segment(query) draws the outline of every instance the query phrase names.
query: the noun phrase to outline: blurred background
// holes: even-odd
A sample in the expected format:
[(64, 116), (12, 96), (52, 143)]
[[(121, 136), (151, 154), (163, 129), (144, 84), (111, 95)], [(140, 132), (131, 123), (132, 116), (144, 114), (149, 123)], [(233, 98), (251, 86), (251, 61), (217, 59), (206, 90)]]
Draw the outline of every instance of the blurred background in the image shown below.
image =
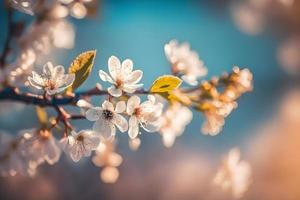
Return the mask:
[[(98, 69), (107, 69), (107, 59), (113, 54), (122, 59), (131, 58), (134, 62), (134, 66), (144, 71), (143, 83), (148, 88), (155, 78), (161, 75), (170, 73), (170, 68), (164, 54), (164, 45), (173, 39), (191, 44), (191, 48), (198, 52), (208, 69), (207, 79), (231, 70), (234, 65), (249, 68), (254, 74), (254, 90), (238, 99), (238, 107), (227, 119), (223, 131), (215, 137), (202, 135), (199, 130), (203, 120), (201, 113), (194, 113), (192, 123), (188, 125), (183, 135), (176, 140), (174, 146), (169, 149), (164, 147), (158, 134), (143, 133), (141, 137), (141, 148), (133, 153), (128, 147), (127, 135), (119, 135), (117, 151), (123, 156), (119, 180), (114, 184), (104, 184), (99, 177), (99, 168), (95, 167), (88, 158), (75, 164), (64, 155), (55, 166), (41, 165), (35, 178), (18, 176), (7, 178), (0, 178), (0, 199), (154, 199), (232, 199), (230, 195), (211, 187), (211, 181), (224, 155), (233, 147), (240, 147), (242, 158), (251, 164), (253, 172), (253, 181), (244, 199), (300, 200), (300, 158), (298, 153), (300, 144), (300, 28), (300, 3), (296, 0), (255, 0), (233, 1), (227, 0), (145, 1), (100, 0), (98, 12), (94, 17), (79, 20), (71, 19), (76, 31), (76, 37), (73, 49), (67, 50), (56, 49), (45, 59), (66, 66), (80, 53), (87, 50), (97, 49), (94, 71), (81, 90), (89, 88), (100, 82), (98, 75)], [(0, 105), (0, 129), (16, 135), (19, 129), (32, 128), (37, 122), (33, 107), (3, 102)], [(7, 18), (5, 7), (1, 3), (0, 12), (0, 24), (2, 28), (0, 35), (0, 48), (4, 46), (6, 34), (5, 26)], [(82, 128), (88, 128), (92, 124), (86, 121), (75, 124)], [(22, 14), (16, 16), (30, 22), (31, 17)], [(100, 104), (100, 99), (94, 98), (94, 104)]]

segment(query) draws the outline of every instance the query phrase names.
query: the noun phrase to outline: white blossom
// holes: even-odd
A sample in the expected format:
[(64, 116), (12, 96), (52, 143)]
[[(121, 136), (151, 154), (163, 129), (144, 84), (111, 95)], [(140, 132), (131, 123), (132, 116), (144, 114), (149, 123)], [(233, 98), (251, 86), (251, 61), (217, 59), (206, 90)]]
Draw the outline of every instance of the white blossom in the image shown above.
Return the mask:
[(179, 44), (176, 40), (173, 40), (166, 44), (164, 48), (166, 56), (168, 60), (172, 65), (173, 71), (177, 74), (182, 75), (181, 78), (186, 82), (191, 85), (197, 85), (198, 83), (197, 79), (200, 77), (204, 76), (207, 74), (207, 70), (202, 60), (200, 60), (198, 55), (195, 51), (191, 50), (189, 45), (190, 44), (186, 43)]
[(58, 161), (60, 157), (61, 153), (61, 149), (59, 148), (59, 144), (52, 134), (52, 133), (47, 130), (40, 130), (33, 129), (29, 130), (23, 131), (24, 141), (22, 144), (22, 151), (29, 163), (29, 167), (34, 169), (38, 166), (46, 161), (48, 164), (52, 165)]
[(74, 131), (70, 132), (72, 133), (68, 137), (61, 140), (61, 143), (65, 151), (69, 154), (71, 158), (74, 162), (78, 162), (83, 156), (87, 156), (86, 157), (90, 156), (92, 151), (96, 149), (100, 142), (100, 138), (93, 131), (89, 130), (82, 130), (78, 133)]
[(160, 127), (159, 131), (162, 135), (163, 143), (166, 147), (170, 147), (174, 144), (175, 138), (179, 136), (183, 133), (185, 128), (187, 124), (189, 124), (192, 119), (192, 112), (186, 107), (179, 104), (174, 104), (168, 108), (163, 115), (158, 121), (160, 123)]
[(231, 149), (228, 155), (220, 169), (218, 171), (214, 179), (214, 184), (218, 185), (219, 186), (224, 190), (230, 190), (235, 198), (241, 198), (243, 195), (247, 190), (251, 182), (251, 167), (248, 162), (244, 161), (240, 161), (240, 153), (239, 149), (235, 148)]
[(46, 91), (48, 95), (53, 95), (59, 93), (63, 91), (73, 83), (75, 79), (75, 74), (65, 74), (65, 71), (63, 66), (59, 65), (54, 67), (52, 63), (51, 62), (47, 62), (44, 66), (43, 68), (43, 72), (40, 76), (37, 72), (33, 71), (32, 72), (32, 76), (28, 77), (28, 81), (29, 81), (31, 85), (38, 89), (42, 89)]
[(141, 100), (138, 96), (134, 95), (128, 99), (127, 106), (127, 114), (130, 115), (129, 122), (129, 128), (128, 133), (130, 138), (132, 139), (136, 138), (140, 131), (139, 130), (139, 124), (145, 131), (150, 132), (154, 132), (158, 130), (160, 126), (157, 126), (157, 121), (159, 118), (162, 112), (163, 104), (161, 103), (157, 103), (154, 96), (152, 95), (148, 95), (148, 100), (142, 103), (141, 104)]
[(2, 176), (6, 176), (11, 175), (9, 176), (14, 176), (17, 174), (27, 175), (28, 173), (28, 166), (25, 158), (21, 150), (22, 150), (20, 145), (21, 139), (19, 140), (15, 140), (9, 135), (5, 133), (1, 132), (0, 143), (0, 155), (1, 159), (0, 170)]
[(133, 62), (129, 59), (124, 60), (121, 65), (120, 60), (116, 57), (115, 56), (111, 56), (108, 61), (108, 66), (110, 75), (109, 75), (105, 72), (101, 70), (99, 71), (99, 75), (102, 80), (110, 83), (114, 85), (108, 88), (108, 92), (113, 96), (118, 97), (122, 95), (122, 92), (133, 93), (138, 89), (142, 87), (144, 85), (142, 84), (138, 84), (142, 77), (143, 73), (141, 70), (134, 70), (133, 72)]
[(86, 118), (91, 121), (95, 121), (94, 126), (93, 124), (93, 129), (95, 132), (100, 134), (100, 136), (104, 139), (109, 139), (115, 136), (116, 130), (115, 126), (117, 126), (120, 131), (124, 132), (128, 130), (128, 123), (126, 119), (121, 115), (125, 110), (126, 109), (126, 105), (124, 101), (121, 101), (117, 102), (115, 109), (114, 106), (111, 102), (105, 100), (102, 105), (102, 107), (94, 107), (90, 109), (86, 112)]

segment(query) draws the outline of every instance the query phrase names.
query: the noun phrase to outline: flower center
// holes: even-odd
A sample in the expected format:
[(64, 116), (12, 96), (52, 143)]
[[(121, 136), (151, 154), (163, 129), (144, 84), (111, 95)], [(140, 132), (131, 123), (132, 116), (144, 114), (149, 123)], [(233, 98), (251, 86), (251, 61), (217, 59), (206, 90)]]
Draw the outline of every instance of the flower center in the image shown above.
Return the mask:
[(82, 142), (84, 139), (85, 138), (81, 135), (79, 135), (76, 139), (77, 141)]
[(56, 88), (56, 86), (55, 82), (49, 79), (46, 79), (45, 82), (45, 87), (52, 90)]
[(123, 81), (121, 79), (117, 79), (116, 82), (116, 87), (119, 88), (123, 86)]
[(51, 137), (51, 133), (47, 130), (40, 130), (39, 134), (41, 138), (41, 139), (46, 140), (47, 140)]
[(135, 108), (133, 114), (138, 117), (140, 117), (142, 114), (142, 110), (139, 106), (138, 108)]
[(112, 112), (109, 110), (103, 110), (102, 114), (104, 118), (104, 119), (109, 120), (113, 119), (113, 112)]

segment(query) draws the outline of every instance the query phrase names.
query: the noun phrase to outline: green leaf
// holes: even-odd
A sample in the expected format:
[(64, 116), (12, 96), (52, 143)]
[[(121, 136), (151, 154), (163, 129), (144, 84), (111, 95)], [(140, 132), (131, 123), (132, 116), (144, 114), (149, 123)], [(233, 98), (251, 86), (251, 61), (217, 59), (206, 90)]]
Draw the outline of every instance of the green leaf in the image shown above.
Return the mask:
[(181, 79), (175, 76), (171, 75), (165, 75), (157, 78), (153, 83), (150, 89), (150, 92), (155, 93), (168, 93), (176, 89), (181, 85), (182, 81)]
[(36, 113), (38, 120), (43, 127), (46, 127), (48, 120), (47, 112), (46, 112), (45, 108), (38, 106), (36, 106)]
[(94, 61), (96, 54), (96, 50), (90, 50), (92, 51), (87, 51), (82, 53), (78, 56), (76, 58), (72, 63), (69, 68), (69, 73), (75, 73), (75, 79), (73, 83), (67, 90), (67, 92), (72, 92), (79, 87), (79, 86), (83, 84), (83, 82), (87, 79), (90, 74), (92, 70)]

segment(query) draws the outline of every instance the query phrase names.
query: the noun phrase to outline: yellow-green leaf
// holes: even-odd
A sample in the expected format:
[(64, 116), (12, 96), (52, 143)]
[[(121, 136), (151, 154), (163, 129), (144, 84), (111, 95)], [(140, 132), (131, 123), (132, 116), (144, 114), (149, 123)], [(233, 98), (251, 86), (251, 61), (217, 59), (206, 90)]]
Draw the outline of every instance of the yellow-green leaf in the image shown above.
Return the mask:
[(38, 106), (36, 106), (36, 114), (39, 121), (42, 126), (45, 127), (47, 125), (48, 119), (47, 113), (45, 109), (45, 108)]
[(96, 55), (96, 50), (90, 50), (92, 51), (87, 51), (82, 53), (78, 56), (76, 58), (72, 63), (69, 68), (69, 73), (75, 73), (75, 79), (73, 83), (67, 90), (67, 92), (72, 92), (76, 89), (87, 79), (91, 72), (93, 67), (94, 59)]
[(171, 75), (163, 75), (165, 76), (158, 77), (153, 83), (150, 89), (150, 92), (155, 93), (168, 93), (176, 89), (181, 85), (182, 81), (182, 80), (175, 76)]

